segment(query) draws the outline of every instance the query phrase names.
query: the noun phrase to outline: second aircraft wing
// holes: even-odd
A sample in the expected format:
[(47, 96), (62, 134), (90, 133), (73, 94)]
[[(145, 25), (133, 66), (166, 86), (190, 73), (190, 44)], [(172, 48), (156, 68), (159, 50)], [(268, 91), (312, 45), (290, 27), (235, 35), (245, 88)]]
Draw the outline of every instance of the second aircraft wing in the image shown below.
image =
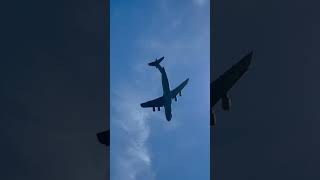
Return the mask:
[(179, 93), (181, 97), (181, 92), (184, 87), (185, 87), (189, 80), (189, 78), (187, 79), (181, 83), (181, 84), (171, 91), (171, 96), (172, 100), (173, 98), (177, 98), (176, 97)]
[(153, 100), (149, 101), (146, 102), (141, 104), (141, 107), (146, 108), (150, 107), (154, 108), (156, 107), (160, 107), (164, 106), (164, 100), (163, 96), (158, 98), (157, 98)]
[(249, 66), (251, 62), (252, 56), (252, 52), (251, 52), (241, 59), (238, 63), (233, 66), (212, 83), (211, 82), (210, 89), (211, 94), (210, 97), (210, 102), (212, 108), (218, 101), (219, 101), (221, 97), (225, 95), (233, 86), (242, 76), (248, 69)]
[(251, 62), (253, 52), (251, 52), (245, 56), (237, 63), (228, 70), (217, 79), (213, 82), (210, 85), (210, 103), (211, 111), (210, 124), (211, 126), (215, 126), (216, 119), (215, 117), (215, 113), (213, 109), (213, 108), (217, 102), (221, 99), (222, 99), (222, 109), (225, 110), (229, 110), (230, 108), (230, 100), (227, 95), (228, 92), (234, 85), (243, 75), (248, 69)]

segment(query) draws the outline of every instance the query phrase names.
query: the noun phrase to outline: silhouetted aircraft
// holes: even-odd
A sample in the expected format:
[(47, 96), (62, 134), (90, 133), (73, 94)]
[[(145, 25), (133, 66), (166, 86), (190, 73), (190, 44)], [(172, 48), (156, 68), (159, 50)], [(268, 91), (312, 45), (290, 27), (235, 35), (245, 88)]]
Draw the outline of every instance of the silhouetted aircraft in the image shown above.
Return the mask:
[(211, 83), (210, 88), (210, 101), (211, 113), (210, 124), (211, 126), (215, 126), (216, 122), (214, 107), (217, 102), (221, 99), (222, 109), (226, 111), (230, 110), (231, 104), (231, 103), (230, 99), (227, 94), (228, 92), (233, 86), (243, 75), (248, 69), (249, 66), (251, 62), (253, 52), (250, 52), (250, 53), (243, 57), (238, 63), (234, 65), (222, 75), (217, 79), (213, 82)]
[(98, 141), (102, 144), (107, 145), (105, 146), (110, 146), (110, 130), (106, 130), (108, 131), (105, 131), (98, 133), (97, 134)]
[(150, 66), (154, 66), (160, 71), (161, 75), (163, 91), (163, 96), (160, 97), (150, 101), (140, 104), (142, 108), (147, 108), (152, 107), (154, 112), (156, 107), (157, 107), (158, 111), (160, 111), (160, 107), (164, 107), (167, 121), (170, 121), (172, 117), (171, 108), (172, 99), (174, 99), (176, 102), (178, 93), (181, 97), (181, 92), (184, 87), (185, 87), (189, 80), (189, 78), (187, 79), (174, 89), (170, 90), (169, 82), (166, 73), (165, 68), (160, 66), (160, 62), (165, 58), (163, 57), (161, 58), (156, 60), (150, 63), (147, 64)]
[(159, 65), (164, 58), (164, 57), (159, 58), (161, 59), (157, 59), (154, 61), (147, 64), (150, 66), (155, 66)]

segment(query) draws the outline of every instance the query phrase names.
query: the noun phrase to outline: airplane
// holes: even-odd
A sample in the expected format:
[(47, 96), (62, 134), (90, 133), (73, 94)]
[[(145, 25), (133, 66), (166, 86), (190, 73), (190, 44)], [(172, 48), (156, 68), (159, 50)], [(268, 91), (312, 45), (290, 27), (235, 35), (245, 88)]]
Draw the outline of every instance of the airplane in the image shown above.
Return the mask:
[(171, 106), (172, 100), (173, 98), (176, 102), (178, 93), (181, 97), (181, 92), (183, 88), (188, 84), (189, 78), (188, 78), (184, 81), (178, 86), (174, 89), (170, 91), (170, 87), (167, 75), (166, 74), (165, 68), (160, 66), (161, 61), (165, 58), (163, 57), (159, 58), (161, 59), (156, 59), (156, 60), (150, 63), (148, 63), (149, 66), (153, 66), (157, 68), (160, 71), (161, 75), (163, 91), (163, 96), (160, 97), (153, 100), (142, 103), (139, 105), (143, 108), (153, 108), (153, 112), (157, 106), (158, 111), (160, 111), (160, 107), (164, 107), (165, 111), (166, 120), (169, 121), (172, 119), (172, 111)]
[(216, 123), (216, 119), (215, 114), (214, 107), (219, 100), (221, 99), (221, 103), (223, 111), (229, 111), (231, 106), (231, 102), (230, 99), (227, 94), (228, 92), (234, 85), (245, 73), (248, 69), (251, 62), (253, 52), (250, 52), (228, 70), (220, 76), (220, 77), (210, 84), (210, 104), (211, 110), (210, 125), (215, 127)]
[(161, 59), (157, 59), (153, 62), (148, 63), (149, 66), (158, 66), (156, 65), (161, 63), (161, 61), (165, 58), (163, 57), (159, 58)]
[(98, 133), (97, 134), (98, 141), (102, 144), (103, 144), (109, 147), (110, 145), (110, 130), (106, 130), (108, 131), (105, 131)]

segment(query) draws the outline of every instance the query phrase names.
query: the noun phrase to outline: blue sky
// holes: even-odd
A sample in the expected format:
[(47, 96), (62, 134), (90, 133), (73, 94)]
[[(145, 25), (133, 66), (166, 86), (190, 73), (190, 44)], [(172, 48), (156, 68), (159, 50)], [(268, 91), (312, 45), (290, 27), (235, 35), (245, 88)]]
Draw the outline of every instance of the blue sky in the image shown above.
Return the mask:
[[(111, 12), (111, 92), (111, 143), (110, 154), (111, 167), (110, 175), (112, 180), (159, 180), (182, 179), (186, 180), (203, 179), (209, 179), (210, 152), (209, 135), (209, 84), (210, 80), (209, 61), (209, 30), (209, 0), (138, 0), (134, 1), (124, 0), (111, 0), (110, 4)], [(191, 78), (189, 83), (182, 92), (182, 97), (178, 97), (178, 101), (172, 103), (173, 118), (170, 122), (166, 121), (163, 109), (159, 112), (141, 108), (138, 104), (158, 97), (162, 95), (161, 77), (159, 72), (156, 68), (148, 66), (147, 63), (165, 55), (165, 60), (160, 64), (166, 68), (171, 88), (174, 88), (187, 78)]]

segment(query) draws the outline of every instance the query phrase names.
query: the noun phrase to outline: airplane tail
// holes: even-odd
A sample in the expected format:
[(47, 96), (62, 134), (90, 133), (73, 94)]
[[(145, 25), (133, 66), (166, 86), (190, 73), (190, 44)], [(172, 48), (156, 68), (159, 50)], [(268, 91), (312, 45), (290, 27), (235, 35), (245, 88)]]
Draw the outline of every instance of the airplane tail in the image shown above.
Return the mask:
[(157, 59), (154, 61), (147, 64), (150, 66), (157, 66), (155, 67), (159, 66), (159, 65), (164, 58), (164, 57), (159, 58), (161, 59)]

